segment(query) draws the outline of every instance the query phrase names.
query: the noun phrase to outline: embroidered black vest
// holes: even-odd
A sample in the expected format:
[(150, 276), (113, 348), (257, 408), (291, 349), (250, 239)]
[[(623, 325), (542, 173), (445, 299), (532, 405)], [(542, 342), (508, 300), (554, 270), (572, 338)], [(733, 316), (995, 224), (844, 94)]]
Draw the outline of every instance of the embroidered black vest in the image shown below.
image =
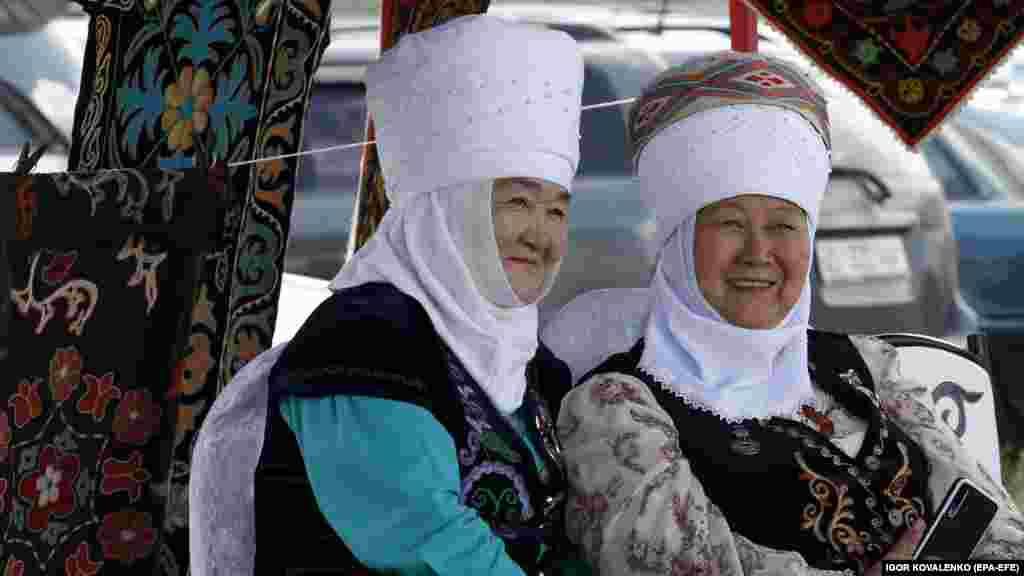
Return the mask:
[(919, 447), (881, 413), (870, 372), (848, 336), (809, 331), (809, 356), (813, 381), (852, 414), (870, 423), (859, 453), (852, 459), (820, 432), (796, 420), (775, 417), (765, 421), (747, 420), (734, 425), (707, 411), (687, 405), (637, 367), (644, 347), (641, 339), (629, 352), (613, 356), (590, 374), (617, 372), (637, 377), (646, 384), (677, 426), (679, 447), (711, 501), (721, 509), (732, 529), (754, 542), (772, 548), (799, 552), (813, 568), (836, 570), (853, 569), (860, 574), (883, 556), (903, 531), (919, 517), (930, 518), (931, 511), (927, 496), (928, 463)]
[[(503, 542), (510, 557), (528, 574), (553, 573), (548, 567), (572, 554), (564, 534), (563, 516), (566, 485), (550, 406), (557, 409), (572, 380), (568, 367), (542, 345), (527, 368), (528, 384), (523, 406), (528, 419), (527, 434), (544, 462), (540, 468), (519, 433), (500, 415), (462, 364), (436, 332), (421, 304), (388, 284), (374, 283), (354, 287), (335, 294), (318, 308), (287, 347), (270, 375), (270, 425), (257, 476), (272, 461), (281, 462), (300, 478), (306, 476), (297, 444), (281, 440), (291, 432), (277, 409), (283, 396), (318, 397), (333, 395), (357, 395), (392, 399), (418, 405), (430, 411), (451, 435), (457, 448), (462, 503), (473, 508)], [(369, 573), (331, 530), (332, 552), (351, 566), (347, 574)], [(309, 539), (323, 538), (326, 522), (310, 527)], [(315, 501), (293, 502), (289, 506), (316, 506)], [(261, 507), (260, 497), (275, 498), (257, 493), (257, 510)], [(288, 531), (305, 529), (289, 522)], [(262, 526), (257, 518), (257, 541)]]

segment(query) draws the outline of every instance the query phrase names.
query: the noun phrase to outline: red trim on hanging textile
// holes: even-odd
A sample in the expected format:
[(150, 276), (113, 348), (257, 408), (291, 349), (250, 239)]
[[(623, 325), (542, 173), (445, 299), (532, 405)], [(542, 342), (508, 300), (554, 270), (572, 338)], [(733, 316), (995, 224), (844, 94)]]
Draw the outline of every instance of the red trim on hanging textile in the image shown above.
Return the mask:
[(728, 0), (729, 4), (731, 43), (733, 51), (750, 52), (757, 52), (757, 13), (742, 0)]

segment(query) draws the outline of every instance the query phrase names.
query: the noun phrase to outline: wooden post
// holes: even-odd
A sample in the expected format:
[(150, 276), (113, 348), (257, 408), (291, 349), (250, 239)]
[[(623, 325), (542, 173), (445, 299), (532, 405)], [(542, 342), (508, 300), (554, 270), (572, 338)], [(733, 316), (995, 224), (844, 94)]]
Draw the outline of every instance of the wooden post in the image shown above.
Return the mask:
[(757, 30), (757, 13), (742, 0), (729, 0), (729, 5), (731, 40), (731, 46), (734, 51), (749, 52), (756, 52), (758, 39)]

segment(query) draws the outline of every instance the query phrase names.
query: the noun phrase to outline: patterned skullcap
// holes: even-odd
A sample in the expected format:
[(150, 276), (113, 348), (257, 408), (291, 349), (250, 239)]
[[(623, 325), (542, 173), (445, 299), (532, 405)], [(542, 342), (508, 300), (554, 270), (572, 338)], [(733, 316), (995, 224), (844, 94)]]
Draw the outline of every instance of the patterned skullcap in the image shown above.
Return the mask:
[(803, 72), (791, 64), (777, 58), (762, 54), (725, 51), (697, 57), (688, 62), (663, 72), (646, 89), (631, 110), (629, 116), (629, 133), (634, 166), (638, 160), (640, 153), (653, 137), (666, 128), (701, 112), (724, 107), (746, 104), (780, 107), (797, 113), (809, 122), (822, 139), (827, 150), (831, 150), (830, 130), (826, 102), (819, 87)]
[(831, 170), (829, 126), (826, 101), (815, 84), (791, 64), (760, 54), (722, 52), (697, 58), (657, 76), (631, 111), (629, 125), (634, 163), (642, 197), (655, 216), (654, 242), (659, 250), (674, 230), (706, 205), (739, 195), (757, 193), (790, 201), (804, 210), (813, 229)]

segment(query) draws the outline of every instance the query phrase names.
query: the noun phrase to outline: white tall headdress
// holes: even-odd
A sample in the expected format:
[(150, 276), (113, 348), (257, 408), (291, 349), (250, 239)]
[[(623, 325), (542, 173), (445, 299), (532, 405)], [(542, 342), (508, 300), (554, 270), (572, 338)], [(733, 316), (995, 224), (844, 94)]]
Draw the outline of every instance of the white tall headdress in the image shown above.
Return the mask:
[[(509, 414), (521, 404), (526, 382), (525, 371), (538, 346), (537, 303), (521, 304), (509, 285), (498, 255), (491, 210), (493, 180), (505, 177), (541, 178), (570, 190), (579, 160), (579, 123), (584, 65), (575, 41), (563, 33), (480, 15), (460, 17), (438, 27), (405, 37), (367, 71), (367, 93), (386, 190), (392, 205), (374, 236), (343, 268), (331, 284), (333, 291), (370, 282), (387, 282), (418, 301), (426, 310), (437, 331), (499, 410)], [(546, 280), (546, 289), (554, 282), (554, 270)]]

